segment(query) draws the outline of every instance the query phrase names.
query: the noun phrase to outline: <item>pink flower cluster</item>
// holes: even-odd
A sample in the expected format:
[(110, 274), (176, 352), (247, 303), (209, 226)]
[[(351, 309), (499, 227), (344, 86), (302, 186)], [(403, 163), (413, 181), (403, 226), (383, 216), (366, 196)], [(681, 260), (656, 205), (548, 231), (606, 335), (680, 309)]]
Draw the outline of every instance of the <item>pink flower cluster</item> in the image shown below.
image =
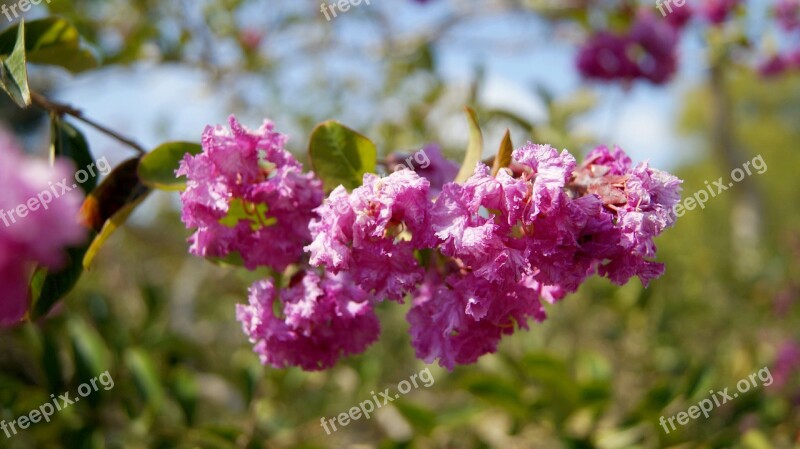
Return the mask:
[(303, 247), (310, 239), (308, 223), (314, 215), (313, 210), (323, 201), (322, 183), (312, 175), (302, 173), (302, 165), (284, 148), (287, 137), (274, 131), (274, 125), (267, 120), (257, 131), (246, 130), (232, 115), (229, 120), (231, 130), (221, 127), (207, 127), (202, 138), (203, 153), (196, 156), (186, 155), (177, 173), (188, 177), (187, 188), (180, 196), (183, 204), (182, 219), (187, 227), (198, 229), (190, 238), (190, 253), (201, 257), (224, 258), (238, 253), (249, 270), (264, 265), (281, 272), (303, 255)]
[[(577, 59), (578, 70), (585, 78), (609, 81), (613, 80), (632, 81), (638, 79), (644, 79), (656, 84), (663, 84), (671, 78), (677, 67), (677, 47), (679, 40), (679, 22), (658, 19), (650, 12), (641, 12), (628, 30), (621, 34), (608, 31), (600, 31), (590, 38), (580, 50)], [(683, 7), (675, 15), (675, 19), (681, 18), (684, 11)]]
[[(232, 134), (218, 127), (206, 130), (203, 154), (187, 157), (179, 171), (189, 178), (182, 215), (188, 226), (202, 226), (191, 240), (193, 254), (220, 257), (237, 250), (250, 266), (268, 266), (280, 272), (291, 263), (300, 269), (290, 280), (264, 280), (251, 287), (249, 304), (237, 307), (237, 316), (263, 362), (276, 367), (297, 366), (310, 371), (330, 368), (342, 357), (362, 352), (379, 337), (380, 327), (373, 309), (380, 301), (414, 299), (408, 318), (412, 342), (418, 356), (429, 363), (435, 360), (447, 368), (476, 361), (481, 355), (495, 351), (502, 336), (546, 318), (542, 301), (553, 303), (576, 290), (586, 278), (597, 273), (620, 285), (637, 275), (645, 285), (663, 273), (664, 267), (653, 261), (656, 249), (652, 239), (676, 221), (673, 208), (679, 201), (680, 180), (643, 163), (634, 166), (621, 149), (596, 148), (580, 166), (567, 151), (559, 152), (549, 146), (529, 144), (514, 151), (514, 171), (502, 170), (494, 177), (482, 162), (464, 183), (447, 182), (438, 189), (412, 169), (399, 170), (386, 177), (366, 173), (362, 185), (350, 192), (340, 185), (322, 202), (319, 182), (310, 174), (303, 175), (297, 162), (282, 148), (284, 140), (268, 123), (256, 132), (246, 130), (231, 118)], [(267, 225), (247, 215), (229, 223), (232, 202), (253, 203), (252, 209), (263, 215)], [(442, 174), (430, 169), (424, 174), (438, 180)], [(450, 173), (449, 163), (435, 165)], [(307, 264), (302, 257), (303, 248), (308, 254)]]
[(681, 32), (693, 16), (701, 16), (709, 23), (716, 25), (725, 21), (741, 0), (707, 0), (693, 9), (688, 2), (678, 6), (674, 0), (661, 0), (656, 5), (665, 17), (659, 17), (648, 8), (639, 10), (628, 29), (622, 32), (602, 31), (594, 33), (579, 50), (576, 62), (578, 70), (585, 78), (606, 81), (616, 80), (629, 82), (640, 79), (656, 84), (663, 84), (669, 81), (677, 70), (677, 53)]
[(56, 269), (64, 262), (64, 248), (79, 243), (86, 237), (78, 220), (78, 213), (83, 199), (77, 189), (62, 196), (48, 204), (47, 208), (29, 209), (24, 217), (16, 216), (13, 220), (6, 214), (34, 199), (41, 193), (49, 190), (55, 182), (72, 177), (73, 169), (68, 162), (57, 160), (52, 168), (47, 162), (25, 157), (3, 130), (0, 145), (0, 189), (3, 193), (0, 197), (0, 213), (3, 219), (0, 223), (0, 284), (3, 288), (0, 300), (0, 326), (9, 326), (20, 322), (29, 308), (30, 301), (28, 287), (33, 268), (37, 264)]
[(656, 254), (653, 238), (675, 222), (673, 207), (679, 200), (680, 181), (672, 175), (649, 168), (646, 163), (634, 166), (621, 149), (596, 148), (580, 167), (567, 151), (559, 152), (546, 145), (529, 144), (515, 151), (514, 157), (522, 172), (519, 178), (504, 170), (494, 178), (486, 165), (478, 164), (472, 176), (463, 184), (448, 182), (436, 199), (431, 198), (428, 181), (407, 169), (383, 178), (365, 174), (364, 185), (349, 193), (341, 187), (333, 191), (312, 224), (311, 264), (340, 275), (346, 274), (377, 301), (386, 298), (400, 300), (410, 294), (414, 302), (408, 316), (413, 344), (419, 357), (429, 363), (435, 360), (447, 368), (476, 361), (481, 355), (495, 351), (502, 336), (513, 333), (516, 327), (527, 328), (530, 318), (541, 322), (545, 317), (542, 300), (552, 303), (575, 291), (586, 278), (597, 273), (620, 285), (637, 275), (645, 285), (663, 273), (663, 266), (650, 260)]

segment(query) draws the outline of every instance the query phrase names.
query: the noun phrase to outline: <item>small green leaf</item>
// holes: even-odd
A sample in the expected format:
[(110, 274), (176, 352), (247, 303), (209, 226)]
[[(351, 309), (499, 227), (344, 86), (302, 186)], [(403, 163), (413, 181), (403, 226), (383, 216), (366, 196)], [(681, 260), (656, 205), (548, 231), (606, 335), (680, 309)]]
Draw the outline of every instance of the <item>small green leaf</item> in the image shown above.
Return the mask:
[(244, 260), (239, 252), (231, 252), (226, 256), (222, 258), (210, 257), (206, 257), (207, 260), (219, 266), (223, 266), (243, 267), (245, 264)]
[[(86, 140), (82, 133), (70, 124), (56, 114), (51, 114), (51, 144), (50, 153), (53, 160), (57, 157), (64, 157), (69, 159), (74, 163), (76, 170), (84, 170), (88, 167), (94, 165), (94, 159), (90, 151)], [(86, 181), (79, 185), (87, 196), (97, 185), (97, 176), (89, 176)]]
[(179, 191), (185, 189), (185, 180), (176, 176), (175, 172), (178, 168), (180, 162), (186, 154), (196, 155), (202, 153), (202, 148), (199, 144), (187, 142), (169, 142), (161, 145), (156, 148), (143, 157), (139, 166), (138, 173), (139, 177), (143, 184), (151, 188), (170, 191)]
[(483, 151), (483, 136), (477, 118), (475, 111), (469, 107), (465, 107), (465, 112), (467, 117), (469, 128), (469, 142), (464, 161), (458, 174), (455, 180), (458, 183), (466, 181), (473, 173), (477, 163), (481, 160), (481, 156)]
[[(31, 104), (31, 97), (28, 82), (26, 63), (25, 40), (25, 24), (23, 19), (14, 32), (14, 39), (10, 48), (6, 56), (1, 58), (0, 71), (0, 76), (2, 83), (2, 87), (10, 96), (16, 104), (22, 108), (25, 108)], [(10, 30), (3, 34), (9, 34), (9, 39), (12, 36)]]
[(5, 55), (11, 53), (14, 46), (15, 36), (19, 29), (24, 29), (25, 43), (24, 47), (27, 54), (27, 61), (31, 63), (60, 66), (74, 73), (78, 73), (99, 66), (98, 60), (95, 54), (82, 43), (78, 30), (69, 22), (63, 18), (52, 17), (28, 22), (26, 25), (13, 26), (0, 33), (0, 55)]
[(124, 223), (132, 212), (149, 194), (151, 190), (140, 182), (137, 172), (140, 160), (138, 157), (124, 162), (114, 169), (104, 181), (89, 196), (84, 203), (81, 210), (81, 221), (88, 227), (98, 233), (88, 247), (83, 260), (83, 266), (87, 269), (98, 252), (110, 235)]
[(510, 130), (507, 129), (501, 143), (498, 153), (495, 157), (492, 169), (492, 175), (496, 176), (501, 169), (507, 167), (511, 164), (513, 151), (514, 150), (510, 134)]
[(377, 151), (375, 145), (368, 138), (349, 128), (335, 121), (328, 121), (318, 125), (312, 132), (309, 145), (309, 153), (313, 169), (323, 182), (326, 191), (330, 191), (340, 185), (350, 190), (360, 186), (365, 173), (374, 173), (376, 169), (377, 157)]

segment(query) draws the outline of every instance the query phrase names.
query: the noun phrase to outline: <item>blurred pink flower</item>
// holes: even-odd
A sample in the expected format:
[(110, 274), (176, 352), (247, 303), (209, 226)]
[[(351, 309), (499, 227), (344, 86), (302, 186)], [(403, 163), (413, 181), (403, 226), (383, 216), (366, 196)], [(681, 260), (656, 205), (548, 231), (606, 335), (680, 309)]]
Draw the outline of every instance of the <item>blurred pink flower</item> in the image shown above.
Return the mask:
[(69, 162), (58, 159), (52, 167), (45, 161), (25, 157), (11, 135), (7, 131), (0, 129), (0, 189), (3, 193), (0, 199), (0, 280), (3, 290), (0, 297), (0, 325), (6, 326), (18, 323), (24, 316), (29, 306), (28, 284), (32, 269), (37, 264), (57, 269), (64, 261), (64, 248), (81, 242), (86, 235), (77, 218), (83, 197), (79, 188), (64, 193), (57, 184), (72, 179), (74, 170)]

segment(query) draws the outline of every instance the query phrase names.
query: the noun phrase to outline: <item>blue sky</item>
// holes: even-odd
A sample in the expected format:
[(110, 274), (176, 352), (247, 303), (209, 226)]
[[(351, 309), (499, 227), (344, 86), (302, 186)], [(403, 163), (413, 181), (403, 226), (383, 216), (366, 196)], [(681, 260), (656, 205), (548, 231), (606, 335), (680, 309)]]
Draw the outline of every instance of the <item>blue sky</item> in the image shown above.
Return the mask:
[[(575, 38), (557, 39), (551, 26), (535, 17), (499, 14), (487, 5), (481, 15), (447, 31), (435, 47), (441, 74), (455, 86), (468, 86), (479, 64), (488, 71), (482, 98), (488, 104), (507, 107), (535, 121), (544, 119), (544, 110), (532, 87), (543, 86), (558, 96), (567, 96), (579, 89), (589, 87), (600, 95), (597, 108), (579, 120), (578, 127), (597, 135), (598, 144), (621, 145), (637, 160), (650, 159), (654, 166), (670, 169), (697, 154), (697, 147), (675, 135), (673, 126), (683, 92), (704, 79), (705, 55), (698, 29), (689, 31), (681, 43), (680, 71), (674, 82), (662, 87), (637, 82), (629, 90), (616, 85), (587, 84), (581, 81), (574, 68)], [(255, 127), (263, 116), (269, 116), (290, 135), (295, 131), (276, 108), (274, 95), (265, 90), (258, 77), (247, 76), (229, 83), (230, 87), (214, 85), (205, 73), (191, 67), (143, 62), (131, 67), (114, 67), (63, 80), (56, 96), (77, 106), (109, 126), (120, 129), (150, 147), (164, 140), (197, 140), (206, 124), (224, 123), (232, 97), (243, 96), (250, 105), (242, 120)], [(327, 93), (324, 88), (309, 92), (308, 85), (325, 77), (347, 79), (355, 69), (366, 86), (354, 86), (352, 107), (336, 118), (356, 126), (376, 112), (391, 113), (391, 105), (369, 88), (369, 74), (377, 62), (372, 50), (384, 29), (369, 19), (368, 8), (381, 8), (391, 15), (392, 32), (410, 36), (423, 31), (433, 31), (452, 11), (452, 2), (439, 0), (423, 7), (406, 0), (373, 0), (372, 5), (362, 5), (320, 26), (329, 26), (341, 44), (334, 55), (288, 58), (308, 36), (268, 34), (289, 13), (314, 7), (314, 13), (321, 16), (315, 2), (269, 1), (252, 5), (238, 16), (240, 24), (266, 31), (266, 52), (290, 59), (281, 75), (282, 94), (300, 109), (325, 108)], [(123, 155), (115, 142), (88, 130), (96, 152), (120, 161)], [(762, 31), (765, 2), (747, 2), (751, 9), (749, 26), (755, 34)], [(221, 41), (217, 49), (221, 60), (235, 63), (236, 58)], [(456, 124), (451, 133), (446, 130), (430, 139), (456, 139), (461, 130)], [(203, 2), (183, 2), (190, 7), (200, 8)], [(302, 143), (306, 136), (293, 135), (294, 143)]]

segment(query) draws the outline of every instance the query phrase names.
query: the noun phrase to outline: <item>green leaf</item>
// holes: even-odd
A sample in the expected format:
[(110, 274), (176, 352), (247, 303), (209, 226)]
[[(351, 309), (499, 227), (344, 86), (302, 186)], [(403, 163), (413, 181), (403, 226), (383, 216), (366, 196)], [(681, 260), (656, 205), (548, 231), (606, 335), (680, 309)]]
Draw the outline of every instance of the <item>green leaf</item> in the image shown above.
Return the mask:
[(76, 366), (76, 375), (83, 381), (94, 377), (108, 370), (110, 362), (110, 355), (103, 339), (96, 329), (87, 324), (82, 318), (78, 318), (72, 317), (68, 323), (68, 330), (75, 354)]
[(323, 182), (326, 191), (330, 191), (340, 185), (350, 190), (360, 186), (365, 173), (374, 173), (376, 169), (377, 153), (375, 145), (368, 138), (349, 128), (335, 121), (327, 121), (316, 126), (311, 135), (309, 146), (309, 153), (313, 169)]
[(84, 224), (98, 233), (88, 247), (83, 260), (83, 267), (88, 269), (92, 261), (105, 242), (127, 219), (132, 212), (149, 194), (151, 190), (141, 183), (137, 174), (139, 164), (141, 159), (135, 157), (124, 162), (114, 169), (99, 187), (95, 189), (85, 201), (81, 210), (81, 219)]
[(2, 34), (4, 35), (8, 34), (8, 38), (13, 40), (9, 42), (10, 46), (8, 52), (4, 52), (4, 57), (0, 58), (2, 62), (0, 65), (0, 81), (2, 81), (2, 87), (10, 96), (15, 103), (22, 108), (25, 108), (31, 104), (31, 97), (28, 82), (26, 63), (25, 40), (25, 24), (23, 19), (12, 34), (11, 29)]
[(427, 409), (404, 400), (400, 400), (393, 403), (393, 404), (414, 429), (416, 434), (421, 434), (428, 435), (437, 426), (437, 414)]
[(512, 161), (513, 145), (511, 140), (510, 131), (507, 129), (501, 143), (498, 153), (495, 157), (492, 169), (492, 175), (496, 176), (500, 170), (509, 166)]
[(191, 426), (193, 425), (199, 399), (200, 396), (198, 383), (195, 374), (192, 370), (181, 367), (177, 367), (172, 376), (171, 389), (185, 415), (187, 423)]
[(519, 417), (525, 416), (527, 413), (523, 399), (520, 395), (520, 389), (523, 387), (513, 379), (508, 379), (494, 374), (482, 372), (474, 372), (468, 374), (459, 381), (459, 385), (465, 390), (475, 396), (489, 403), (503, 408), (510, 413)]
[(149, 354), (140, 348), (132, 348), (126, 352), (124, 358), (126, 367), (131, 373), (137, 387), (152, 411), (156, 412), (161, 409), (165, 395), (155, 364)]
[[(64, 157), (69, 159), (74, 163), (76, 170), (84, 170), (88, 167), (94, 165), (94, 159), (89, 149), (87, 141), (81, 132), (56, 114), (51, 114), (51, 144), (50, 153), (53, 160), (57, 157)], [(80, 186), (83, 191), (87, 195), (97, 186), (97, 176), (90, 176)]]
[(156, 148), (143, 157), (138, 169), (138, 175), (143, 184), (151, 188), (170, 191), (179, 191), (185, 189), (185, 180), (176, 176), (175, 172), (178, 168), (180, 162), (186, 154), (196, 155), (202, 153), (202, 148), (199, 144), (187, 142), (169, 142), (161, 145)]
[(27, 61), (33, 63), (58, 66), (66, 69), (74, 73), (78, 73), (99, 66), (98, 59), (94, 53), (84, 45), (77, 29), (65, 19), (56, 17), (51, 17), (11, 27), (0, 33), (0, 55), (11, 54), (15, 41), (14, 37), (19, 30), (24, 30), (24, 47), (27, 54)]
[(62, 269), (56, 272), (49, 272), (43, 268), (39, 268), (33, 278), (31, 289), (34, 305), (31, 311), (31, 319), (37, 319), (46, 315), (56, 303), (59, 300), (72, 290), (77, 283), (81, 275), (83, 270), (81, 262), (87, 249), (86, 245), (77, 247), (67, 248), (67, 261)]
[(458, 183), (466, 181), (473, 173), (477, 163), (481, 160), (481, 156), (483, 151), (483, 136), (477, 118), (475, 111), (469, 107), (465, 107), (465, 112), (467, 117), (469, 128), (469, 142), (464, 161), (458, 174), (455, 180)]

